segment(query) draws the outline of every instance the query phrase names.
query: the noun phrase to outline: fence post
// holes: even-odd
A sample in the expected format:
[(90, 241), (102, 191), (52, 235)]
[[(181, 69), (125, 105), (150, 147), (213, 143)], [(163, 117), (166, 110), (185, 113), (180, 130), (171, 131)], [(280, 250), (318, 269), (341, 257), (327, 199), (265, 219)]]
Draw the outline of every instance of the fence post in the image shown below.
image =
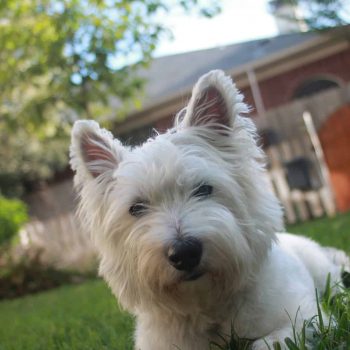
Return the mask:
[(320, 141), (310, 112), (306, 110), (303, 113), (303, 120), (305, 124), (307, 132), (309, 136), (317, 158), (323, 182), (326, 188), (321, 192), (324, 206), (326, 211), (329, 216), (334, 216), (336, 212), (335, 204), (335, 200), (329, 173)]

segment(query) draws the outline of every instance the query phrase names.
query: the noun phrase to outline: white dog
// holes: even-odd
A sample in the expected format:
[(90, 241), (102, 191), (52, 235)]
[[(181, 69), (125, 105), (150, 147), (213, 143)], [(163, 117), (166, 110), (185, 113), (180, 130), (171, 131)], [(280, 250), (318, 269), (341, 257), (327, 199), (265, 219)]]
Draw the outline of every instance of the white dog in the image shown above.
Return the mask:
[(180, 112), (174, 128), (149, 140), (140, 147), (130, 148), (123, 145), (94, 121), (77, 121), (72, 131), (71, 164), (76, 173), (75, 182), (80, 195), (80, 213), (83, 221), (91, 232), (101, 257), (100, 272), (122, 305), (137, 317), (135, 348), (143, 350), (200, 350), (209, 349), (209, 342), (218, 340), (218, 335), (230, 335), (232, 327), (238, 336), (254, 340), (252, 349), (265, 349), (276, 341), (283, 342), (286, 337), (292, 337), (292, 319), (296, 318), (296, 328), (300, 328), (303, 320), (316, 315), (315, 287), (322, 293), (329, 272), (334, 283), (340, 281), (341, 264), (349, 264), (348, 258), (342, 252), (324, 249), (309, 239), (286, 234), (275, 234), (283, 230), (282, 210), (276, 198), (271, 192), (264, 173), (263, 154), (255, 139), (255, 128), (250, 119), (240, 116), (248, 110), (231, 79), (219, 71), (213, 71), (201, 77), (195, 86), (188, 106)]

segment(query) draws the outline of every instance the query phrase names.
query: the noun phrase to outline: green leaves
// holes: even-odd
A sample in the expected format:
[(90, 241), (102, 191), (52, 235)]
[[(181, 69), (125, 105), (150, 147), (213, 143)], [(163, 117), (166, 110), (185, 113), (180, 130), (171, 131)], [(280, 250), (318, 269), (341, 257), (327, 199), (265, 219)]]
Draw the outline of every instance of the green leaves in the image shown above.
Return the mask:
[[(70, 108), (88, 116), (90, 105), (100, 102), (100, 91), (112, 96), (126, 89), (128, 93), (123, 93), (123, 98), (132, 98), (137, 90), (129, 89), (124, 80), (125, 75), (120, 69), (133, 64), (133, 69), (129, 68), (129, 73), (149, 62), (161, 35), (165, 30), (164, 25), (159, 22), (160, 14), (170, 11), (170, 2), (149, 0), (145, 1), (110, 0), (106, 1), (88, 0), (39, 0), (27, 1), (5, 0), (0, 8), (1, 27), (0, 36), (0, 57), (3, 64), (0, 70), (0, 100), (17, 104), (17, 98), (11, 93), (16, 89), (27, 95), (35, 89), (44, 88), (49, 95), (33, 104), (42, 104), (43, 108), (35, 112), (41, 116), (37, 118), (38, 124), (50, 119), (44, 109), (47, 104), (54, 105), (57, 100), (63, 101)], [(213, 0), (210, 6), (200, 6), (198, 1), (193, 0), (178, 4), (190, 12), (196, 6), (203, 15), (213, 14), (217, 12), (218, 7)], [(26, 113), (24, 119), (34, 118), (32, 114)], [(127, 82), (133, 83), (131, 76)], [(34, 81), (40, 81), (39, 87)], [(11, 112), (16, 115), (16, 108)]]
[[(56, 0), (1, 0), (0, 5), (0, 137), (7, 140), (5, 153), (10, 153), (17, 161), (18, 178), (26, 179), (29, 173), (41, 179), (41, 172), (36, 171), (22, 172), (21, 160), (26, 152), (24, 148), (15, 147), (8, 149), (19, 142), (11, 138), (24, 137), (34, 143), (38, 141), (52, 142), (57, 138), (63, 142), (65, 135), (66, 154), (68, 151), (68, 134), (70, 125), (76, 118), (84, 118), (113, 121), (124, 117), (127, 110), (140, 103), (140, 94), (144, 81), (137, 76), (138, 72), (148, 65), (161, 37), (166, 31), (162, 18), (170, 12), (180, 8), (186, 11), (196, 11), (203, 15), (216, 13), (218, 7), (215, 0), (189, 0), (185, 2), (178, 0)], [(50, 146), (46, 143), (42, 150), (42, 161), (45, 168), (50, 162), (47, 150)], [(5, 188), (1, 182), (2, 170), (6, 168), (5, 157), (0, 164), (0, 190)], [(117, 111), (110, 102), (117, 99), (120, 107)], [(61, 164), (57, 164), (55, 168), (62, 168), (66, 163), (66, 157)]]
[(11, 200), (0, 196), (0, 246), (7, 242), (18, 232), (20, 228), (28, 219), (27, 211), (26, 207), (24, 203), (18, 200)]
[(349, 24), (350, 19), (347, 6), (348, 6), (348, 0), (270, 0), (269, 3), (270, 11), (278, 16), (276, 12), (279, 8), (286, 5), (288, 6), (299, 7), (300, 13), (299, 12), (300, 18), (298, 19), (288, 16), (285, 13), (279, 17), (292, 21), (298, 21), (303, 20), (310, 30), (322, 30), (327, 28)]

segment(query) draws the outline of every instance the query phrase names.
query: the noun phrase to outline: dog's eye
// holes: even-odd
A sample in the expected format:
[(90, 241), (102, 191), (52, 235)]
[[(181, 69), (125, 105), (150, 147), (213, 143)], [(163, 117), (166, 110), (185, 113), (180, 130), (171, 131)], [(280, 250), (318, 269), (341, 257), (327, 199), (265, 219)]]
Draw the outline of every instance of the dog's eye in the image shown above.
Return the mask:
[(129, 208), (129, 211), (130, 215), (137, 217), (139, 217), (145, 214), (147, 210), (147, 204), (146, 204), (142, 202), (138, 202), (134, 204)]
[(192, 194), (192, 196), (199, 197), (206, 197), (212, 194), (213, 188), (211, 185), (204, 184), (199, 186), (198, 186)]

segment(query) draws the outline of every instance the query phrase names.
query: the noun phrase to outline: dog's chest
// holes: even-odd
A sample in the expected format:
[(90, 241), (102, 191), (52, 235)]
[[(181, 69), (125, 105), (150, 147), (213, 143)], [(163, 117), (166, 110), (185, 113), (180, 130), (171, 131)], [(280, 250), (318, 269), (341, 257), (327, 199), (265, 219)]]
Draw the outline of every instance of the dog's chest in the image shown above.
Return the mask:
[(224, 330), (223, 326), (224, 322), (220, 321), (216, 322), (204, 315), (188, 316), (183, 317), (170, 314), (166, 316), (163, 314), (161, 318), (156, 316), (144, 315), (137, 316), (136, 343), (136, 349), (148, 350), (149, 349), (173, 349), (174, 345), (181, 350), (193, 350), (206, 349), (211, 341), (218, 343), (223, 340), (222, 337)]

